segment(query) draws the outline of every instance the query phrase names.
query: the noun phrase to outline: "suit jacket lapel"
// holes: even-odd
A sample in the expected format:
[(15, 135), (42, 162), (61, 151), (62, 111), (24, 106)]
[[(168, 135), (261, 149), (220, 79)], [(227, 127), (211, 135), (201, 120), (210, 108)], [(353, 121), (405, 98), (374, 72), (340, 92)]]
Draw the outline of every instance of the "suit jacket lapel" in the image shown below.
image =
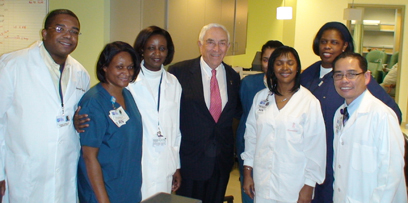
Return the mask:
[(194, 97), (197, 98), (197, 105), (199, 105), (198, 109), (202, 109), (204, 115), (213, 120), (213, 119), (205, 102), (204, 94), (203, 89), (202, 76), (200, 64), (200, 56), (198, 59), (194, 61), (194, 64), (190, 71), (191, 75), (191, 77), (189, 77), (190, 81), (189, 85), (190, 84), (192, 85), (191, 89), (192, 89), (194, 93)]
[(223, 63), (225, 71), (226, 79), (227, 96), (228, 100), (223, 109), (222, 110), (219, 121), (220, 120), (221, 120), (227, 110), (231, 104), (231, 102), (233, 99), (233, 91), (234, 93), (233, 87), (234, 83), (233, 76), (233, 72), (230, 71), (235, 71), (226, 67), (229, 67), (224, 63)]

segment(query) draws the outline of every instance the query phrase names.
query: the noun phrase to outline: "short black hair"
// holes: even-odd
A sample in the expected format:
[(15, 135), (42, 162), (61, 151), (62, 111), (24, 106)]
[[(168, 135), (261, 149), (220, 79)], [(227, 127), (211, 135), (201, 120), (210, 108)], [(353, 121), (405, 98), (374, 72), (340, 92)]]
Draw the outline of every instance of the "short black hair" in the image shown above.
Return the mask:
[(161, 35), (166, 39), (167, 43), (167, 49), (168, 51), (167, 56), (163, 64), (163, 65), (167, 65), (171, 63), (173, 59), (175, 51), (175, 48), (171, 37), (168, 31), (165, 30), (157, 26), (150, 26), (140, 31), (140, 32), (137, 37), (134, 44), (134, 48), (136, 52), (139, 57), (140, 61), (138, 61), (139, 66), (141, 64), (140, 63), (143, 58), (143, 50), (149, 38), (155, 35)]
[(140, 69), (140, 65), (136, 64), (137, 59), (138, 57), (135, 51), (132, 47), (132, 46), (125, 42), (120, 41), (116, 41), (111, 43), (110, 43), (105, 46), (100, 55), (97, 64), (96, 71), (98, 80), (102, 83), (106, 83), (105, 71), (102, 69), (105, 67), (109, 66), (109, 65), (115, 56), (121, 52), (125, 52), (129, 53), (131, 57), (134, 64), (134, 74), (132, 78), (132, 81), (134, 81), (139, 73)]
[(267, 79), (267, 84), (270, 91), (277, 95), (281, 95), (281, 94), (278, 90), (278, 85), (277, 78), (274, 71), (274, 63), (278, 57), (292, 53), (297, 63), (297, 67), (295, 79), (295, 83), (292, 89), (291, 88), (291, 92), (296, 92), (300, 87), (300, 79), (301, 67), (300, 58), (297, 52), (294, 48), (287, 46), (282, 46), (275, 49), (275, 50), (271, 55), (268, 62)]
[(359, 64), (359, 66), (362, 70), (365, 73), (367, 70), (367, 60), (363, 56), (358, 53), (350, 52), (343, 52), (333, 60), (333, 73), (335, 70), (336, 62), (340, 59), (348, 58), (352, 58), (358, 60)]
[(340, 35), (342, 40), (348, 44), (346, 49), (345, 52), (354, 52), (354, 44), (353, 39), (348, 29), (343, 23), (337, 22), (328, 22), (321, 27), (315, 37), (313, 43), (313, 50), (315, 54), (319, 56), (319, 42), (325, 30), (336, 30), (338, 31)]
[(266, 50), (267, 49), (275, 49), (279, 47), (284, 46), (283, 43), (277, 40), (271, 40), (267, 41), (262, 47), (261, 52), (261, 59), (262, 61), (262, 56)]
[(61, 14), (65, 14), (69, 15), (73, 17), (77, 20), (79, 25), (80, 25), (80, 23), (78, 17), (71, 11), (67, 9), (57, 9), (48, 13), (47, 17), (46, 17), (44, 25), (44, 29), (46, 29), (50, 27), (52, 22), (56, 16)]

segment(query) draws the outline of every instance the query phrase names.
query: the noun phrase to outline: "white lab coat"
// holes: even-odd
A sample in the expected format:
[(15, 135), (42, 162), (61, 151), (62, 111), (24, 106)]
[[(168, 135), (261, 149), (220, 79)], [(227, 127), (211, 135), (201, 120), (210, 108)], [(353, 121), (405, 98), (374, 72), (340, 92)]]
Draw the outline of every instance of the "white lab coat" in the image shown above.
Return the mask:
[(316, 183), (322, 183), (325, 177), (326, 157), (326, 143), (324, 122), (319, 101), (306, 89), (301, 86), (299, 90), (295, 93), (284, 107), (279, 111), (276, 105), (275, 98), (272, 94), (268, 99), (269, 105), (265, 108), (260, 107), (260, 103), (265, 100), (270, 92), (268, 88), (261, 90), (255, 97), (246, 123), (245, 140), (245, 151), (241, 156), (244, 161), (244, 165), (253, 167), (253, 176), (256, 193), (256, 197), (261, 197), (261, 199), (271, 199), (282, 202), (297, 202), (299, 193), (304, 184), (314, 187)]
[[(142, 166), (142, 199), (145, 199), (159, 192), (171, 193), (172, 177), (176, 170), (180, 168), (179, 149), (180, 149), (181, 133), (179, 127), (180, 121), (179, 117), (180, 111), (181, 86), (175, 76), (174, 76), (163, 69), (163, 77), (161, 85), (161, 93), (159, 114), (157, 111), (157, 90), (152, 91), (155, 95), (154, 97), (149, 89), (147, 80), (144, 74), (140, 73), (134, 83), (130, 83), (128, 88), (132, 94), (142, 116), (143, 130), (143, 143)], [(166, 145), (162, 151), (157, 151), (153, 144), (153, 140), (157, 139), (158, 123), (158, 118), (160, 123), (161, 133), (166, 139)]]
[[(40, 55), (39, 48), (43, 42), (38, 42), (29, 48), (3, 55), (0, 60), (0, 141), (2, 148), (0, 167), (0, 180), (6, 179), (8, 186), (6, 193), (10, 202), (38, 203), (77, 202), (77, 189), (76, 174), (80, 147), (79, 138), (71, 122), (68, 126), (57, 127), (56, 117), (62, 113), (61, 102), (59, 94), (56, 90), (49, 71)], [(68, 55), (65, 66), (64, 75), (69, 71), (70, 77), (64, 96), (65, 115), (73, 116), (78, 102), (82, 96), (89, 88), (89, 75), (79, 62)], [(4, 201), (8, 202), (6, 196)]]
[(340, 109), (345, 108), (344, 104), (337, 109), (334, 119), (334, 160), (333, 165), (335, 181), (334, 182), (334, 195), (333, 199), (335, 203), (353, 203), (357, 202), (382, 203), (398, 203), (407, 202), (407, 194), (405, 184), (404, 171), (404, 139), (398, 123), (398, 119), (394, 112), (382, 102), (376, 98), (367, 90), (364, 94), (359, 107), (354, 112), (343, 127)]

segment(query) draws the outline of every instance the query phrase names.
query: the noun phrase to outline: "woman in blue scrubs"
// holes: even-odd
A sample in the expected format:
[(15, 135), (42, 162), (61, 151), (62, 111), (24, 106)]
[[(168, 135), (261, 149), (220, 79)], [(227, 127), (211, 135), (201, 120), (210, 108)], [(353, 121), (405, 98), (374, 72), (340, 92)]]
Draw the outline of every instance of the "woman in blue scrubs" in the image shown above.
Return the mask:
[[(303, 71), (301, 75), (301, 85), (310, 90), (320, 102), (325, 123), (326, 130), (327, 152), (326, 178), (324, 183), (316, 186), (314, 198), (313, 202), (317, 202), (321, 203), (332, 202), (333, 194), (333, 170), (332, 166), (333, 160), (333, 119), (335, 112), (344, 101), (344, 100), (336, 91), (334, 87), (332, 68), (332, 63), (335, 58), (343, 52), (347, 51), (354, 52), (354, 46), (353, 39), (347, 27), (343, 24), (339, 22), (328, 22), (320, 28), (313, 42), (313, 50), (315, 54), (319, 56), (322, 59), (313, 64)], [(394, 110), (401, 122), (401, 112), (398, 106), (395, 102), (381, 87), (372, 77), (367, 87), (372, 94)]]
[(125, 87), (138, 76), (140, 68), (136, 63), (137, 60), (135, 51), (129, 44), (122, 42), (114, 42), (106, 45), (99, 58), (97, 65), (97, 77), (100, 82), (89, 90), (83, 97), (79, 103), (82, 108), (79, 113), (88, 115), (89, 121), (89, 126), (85, 131), (80, 134), (81, 152), (78, 170), (78, 183), (79, 199), (81, 203), (106, 202), (141, 202), (141, 185), (142, 181), (141, 172), (142, 138), (142, 127), (141, 116), (134, 100), (131, 94)]

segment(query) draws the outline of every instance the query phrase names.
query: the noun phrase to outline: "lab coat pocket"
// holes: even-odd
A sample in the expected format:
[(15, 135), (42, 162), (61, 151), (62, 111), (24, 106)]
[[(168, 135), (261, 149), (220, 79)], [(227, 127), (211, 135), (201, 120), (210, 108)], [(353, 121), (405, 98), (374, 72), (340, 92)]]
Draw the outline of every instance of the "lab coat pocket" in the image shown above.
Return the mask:
[(280, 195), (283, 197), (291, 197), (295, 198), (292, 200), (296, 201), (298, 197), (301, 188), (303, 187), (304, 183), (304, 173), (300, 171), (304, 170), (304, 164), (302, 163), (280, 163), (279, 167), (279, 171), (277, 175), (280, 177), (279, 180), (279, 187), (278, 185)]
[[(38, 165), (37, 163), (30, 163), (30, 161), (27, 156), (24, 156), (16, 154), (10, 153), (10, 156), (7, 157), (11, 160), (6, 161), (10, 164), (6, 166), (6, 170), (9, 187), (10, 190), (17, 188), (21, 191), (10, 191), (11, 194), (11, 192), (15, 192), (20, 193), (24, 191), (31, 191), (32, 187), (32, 186), (35, 182), (32, 178), (32, 170), (41, 170)], [(14, 186), (9, 185), (12, 183), (16, 183), (15, 184)]]
[(361, 201), (355, 200), (348, 196), (346, 197), (347, 201), (345, 202), (350, 203), (363, 203)]
[(376, 171), (377, 165), (377, 159), (376, 161), (377, 153), (377, 149), (374, 147), (370, 146), (362, 145), (358, 143), (354, 143), (353, 146), (353, 150), (352, 155), (353, 153), (352, 160), (352, 165), (353, 169), (364, 172), (365, 173), (372, 173)]
[[(168, 156), (167, 160), (166, 160), (168, 164), (167, 167), (169, 168), (165, 169), (163, 170), (166, 170), (168, 171), (168, 175), (173, 175), (175, 173), (176, 169), (176, 161), (174, 156), (173, 158), (173, 153), (169, 153), (171, 152), (167, 153), (168, 155)], [(164, 159), (163, 161), (165, 161)]]
[(301, 124), (301, 118), (290, 116), (288, 116), (287, 121), (285, 124), (286, 130), (287, 139), (290, 143), (295, 144), (299, 144), (303, 142), (303, 128)]

